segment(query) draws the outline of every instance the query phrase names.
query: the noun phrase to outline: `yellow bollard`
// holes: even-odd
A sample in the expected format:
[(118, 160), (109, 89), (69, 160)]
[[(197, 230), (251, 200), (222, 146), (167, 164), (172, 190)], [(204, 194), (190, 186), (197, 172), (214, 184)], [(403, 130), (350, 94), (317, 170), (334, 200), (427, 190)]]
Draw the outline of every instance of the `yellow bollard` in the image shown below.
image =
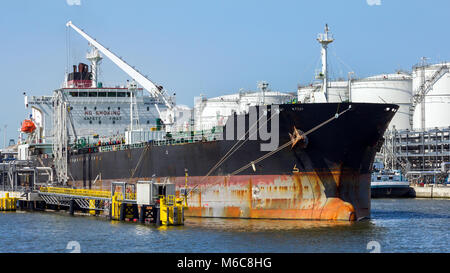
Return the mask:
[(11, 203), (12, 201), (11, 208), (11, 209), (15, 211), (17, 208), (17, 202), (18, 198), (14, 197), (12, 198), (11, 199)]
[(160, 216), (161, 224), (164, 225), (168, 225), (168, 208), (166, 204), (166, 201), (164, 197), (161, 197), (160, 200)]
[(183, 206), (181, 201), (179, 200), (175, 204), (169, 205), (168, 206), (167, 201), (165, 197), (163, 196), (160, 200), (160, 214), (161, 224), (164, 225), (178, 225), (183, 224), (183, 215)]
[[(93, 199), (89, 199), (89, 208), (95, 208), (95, 201), (97, 200)], [(89, 209), (89, 214), (92, 215), (96, 215), (96, 210), (94, 209), (90, 210)]]
[(9, 210), (9, 193), (7, 192), (5, 193), (4, 202), (4, 207), (3, 209), (7, 211)]
[(173, 225), (174, 223), (174, 206), (172, 205), (173, 206), (168, 206), (168, 210), (169, 218), (168, 225)]
[(120, 220), (120, 205), (121, 203), (122, 202), (118, 201), (118, 196), (116, 193), (112, 198), (112, 202), (111, 206), (112, 214), (111, 212), (112, 219), (116, 220)]
[(184, 223), (184, 215), (183, 206), (182, 204), (178, 204), (176, 205), (177, 213), (177, 224), (179, 225), (183, 225)]

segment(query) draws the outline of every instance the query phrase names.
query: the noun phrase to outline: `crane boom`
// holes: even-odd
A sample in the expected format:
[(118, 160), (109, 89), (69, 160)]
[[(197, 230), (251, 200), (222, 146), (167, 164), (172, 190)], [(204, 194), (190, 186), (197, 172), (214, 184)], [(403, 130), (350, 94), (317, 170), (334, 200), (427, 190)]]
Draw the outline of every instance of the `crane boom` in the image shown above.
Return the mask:
[(95, 47), (111, 60), (114, 63), (131, 77), (137, 82), (145, 89), (150, 92), (153, 96), (161, 98), (167, 107), (170, 109), (174, 108), (173, 104), (165, 95), (162, 87), (157, 85), (136, 70), (120, 58), (103, 46), (98, 42), (76, 26), (70, 21), (66, 25), (67, 27), (71, 27), (88, 41), (92, 45)]

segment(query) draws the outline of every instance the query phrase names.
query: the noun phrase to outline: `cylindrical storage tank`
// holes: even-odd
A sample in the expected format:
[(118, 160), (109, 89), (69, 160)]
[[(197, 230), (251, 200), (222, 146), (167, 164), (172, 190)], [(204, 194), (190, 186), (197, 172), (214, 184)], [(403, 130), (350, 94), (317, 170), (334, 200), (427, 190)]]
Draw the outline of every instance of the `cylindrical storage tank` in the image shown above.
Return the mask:
[(239, 100), (240, 108), (243, 109), (248, 110), (248, 106), (260, 105), (283, 104), (290, 102), (294, 97), (292, 94), (273, 91), (267, 91), (263, 92), (254, 92), (242, 93)]
[(329, 82), (328, 91), (328, 102), (345, 102), (349, 100), (348, 87), (348, 81), (331, 81), (333, 82)]
[(321, 91), (321, 85), (315, 84), (316, 85), (310, 84), (312, 85), (303, 86), (299, 86), (297, 92), (298, 97), (298, 101), (302, 103), (310, 103), (314, 102), (312, 98), (313, 98), (312, 95), (313, 92)]
[(205, 130), (210, 129), (215, 126), (220, 126), (225, 125), (227, 118), (234, 113), (241, 114), (247, 112), (250, 106), (260, 105), (283, 104), (288, 103), (294, 99), (296, 95), (286, 93), (271, 91), (267, 91), (265, 92), (242, 92), (208, 99), (203, 97), (196, 98), (194, 104), (194, 108), (195, 130)]
[[(348, 85), (348, 81), (332, 81), (328, 83), (329, 85), (327, 90), (328, 94), (328, 102), (332, 103), (339, 102), (345, 102), (349, 100)], [(325, 102), (317, 99), (317, 94), (323, 92), (321, 83), (317, 83), (312, 85), (304, 86), (299, 86), (298, 91), (298, 101), (304, 103)]]
[(353, 102), (380, 103), (391, 103), (399, 105), (400, 107), (389, 125), (389, 129), (393, 128), (394, 125), (397, 130), (411, 129), (410, 114), (410, 109), (412, 97), (412, 78), (410, 74), (400, 72), (393, 74), (385, 74), (352, 81), (350, 91), (351, 95), (350, 100)]
[[(441, 74), (441, 76), (435, 82), (428, 91), (424, 99), (425, 107), (425, 129), (428, 129), (438, 127), (446, 127), (450, 126), (450, 73)], [(441, 72), (447, 70), (440, 70), (450, 67), (450, 63), (439, 64), (419, 66), (413, 67), (413, 88), (414, 94), (420, 91), (422, 84), (426, 81), (430, 81)], [(415, 108), (413, 119), (413, 128), (420, 130), (422, 129), (422, 104), (420, 103)]]

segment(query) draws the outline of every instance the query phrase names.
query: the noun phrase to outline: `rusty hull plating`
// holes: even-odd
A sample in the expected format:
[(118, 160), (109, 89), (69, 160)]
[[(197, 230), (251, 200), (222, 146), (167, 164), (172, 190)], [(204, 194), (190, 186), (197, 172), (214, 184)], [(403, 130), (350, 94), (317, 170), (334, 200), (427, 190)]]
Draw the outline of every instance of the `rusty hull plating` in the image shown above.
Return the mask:
[[(356, 192), (348, 191), (359, 191), (360, 185), (359, 176), (343, 175), (341, 171), (336, 173), (328, 174), (326, 179), (316, 173), (294, 173), (290, 175), (268, 175), (217, 176), (210, 178), (199, 186), (197, 191), (192, 192), (188, 199), (189, 208), (186, 212), (186, 216), (207, 217), (278, 219), (327, 220), (337, 220), (352, 221), (370, 216), (370, 197), (363, 200), (348, 200), (353, 203), (344, 201), (346, 196), (355, 196)], [(200, 181), (201, 177), (190, 177), (191, 184)], [(353, 179), (353, 181), (342, 182), (342, 179)], [(182, 182), (177, 180), (177, 184), (182, 188)], [(367, 197), (371, 193), (367, 192)]]

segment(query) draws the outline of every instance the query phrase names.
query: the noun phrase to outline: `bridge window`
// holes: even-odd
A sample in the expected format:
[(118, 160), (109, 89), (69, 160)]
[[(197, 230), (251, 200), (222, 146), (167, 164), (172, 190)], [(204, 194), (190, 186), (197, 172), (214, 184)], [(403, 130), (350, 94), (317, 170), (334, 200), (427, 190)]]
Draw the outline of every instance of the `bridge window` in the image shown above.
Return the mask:
[(97, 92), (89, 92), (89, 97), (97, 97)]
[(79, 92), (79, 97), (88, 97), (88, 92)]
[(98, 97), (106, 97), (107, 96), (106, 92), (98, 92)]
[(116, 97), (117, 95), (117, 93), (115, 92), (108, 92), (108, 97)]
[(124, 92), (117, 92), (117, 97), (126, 97), (126, 93)]
[(73, 97), (78, 97), (78, 92), (70, 92), (70, 95)]

